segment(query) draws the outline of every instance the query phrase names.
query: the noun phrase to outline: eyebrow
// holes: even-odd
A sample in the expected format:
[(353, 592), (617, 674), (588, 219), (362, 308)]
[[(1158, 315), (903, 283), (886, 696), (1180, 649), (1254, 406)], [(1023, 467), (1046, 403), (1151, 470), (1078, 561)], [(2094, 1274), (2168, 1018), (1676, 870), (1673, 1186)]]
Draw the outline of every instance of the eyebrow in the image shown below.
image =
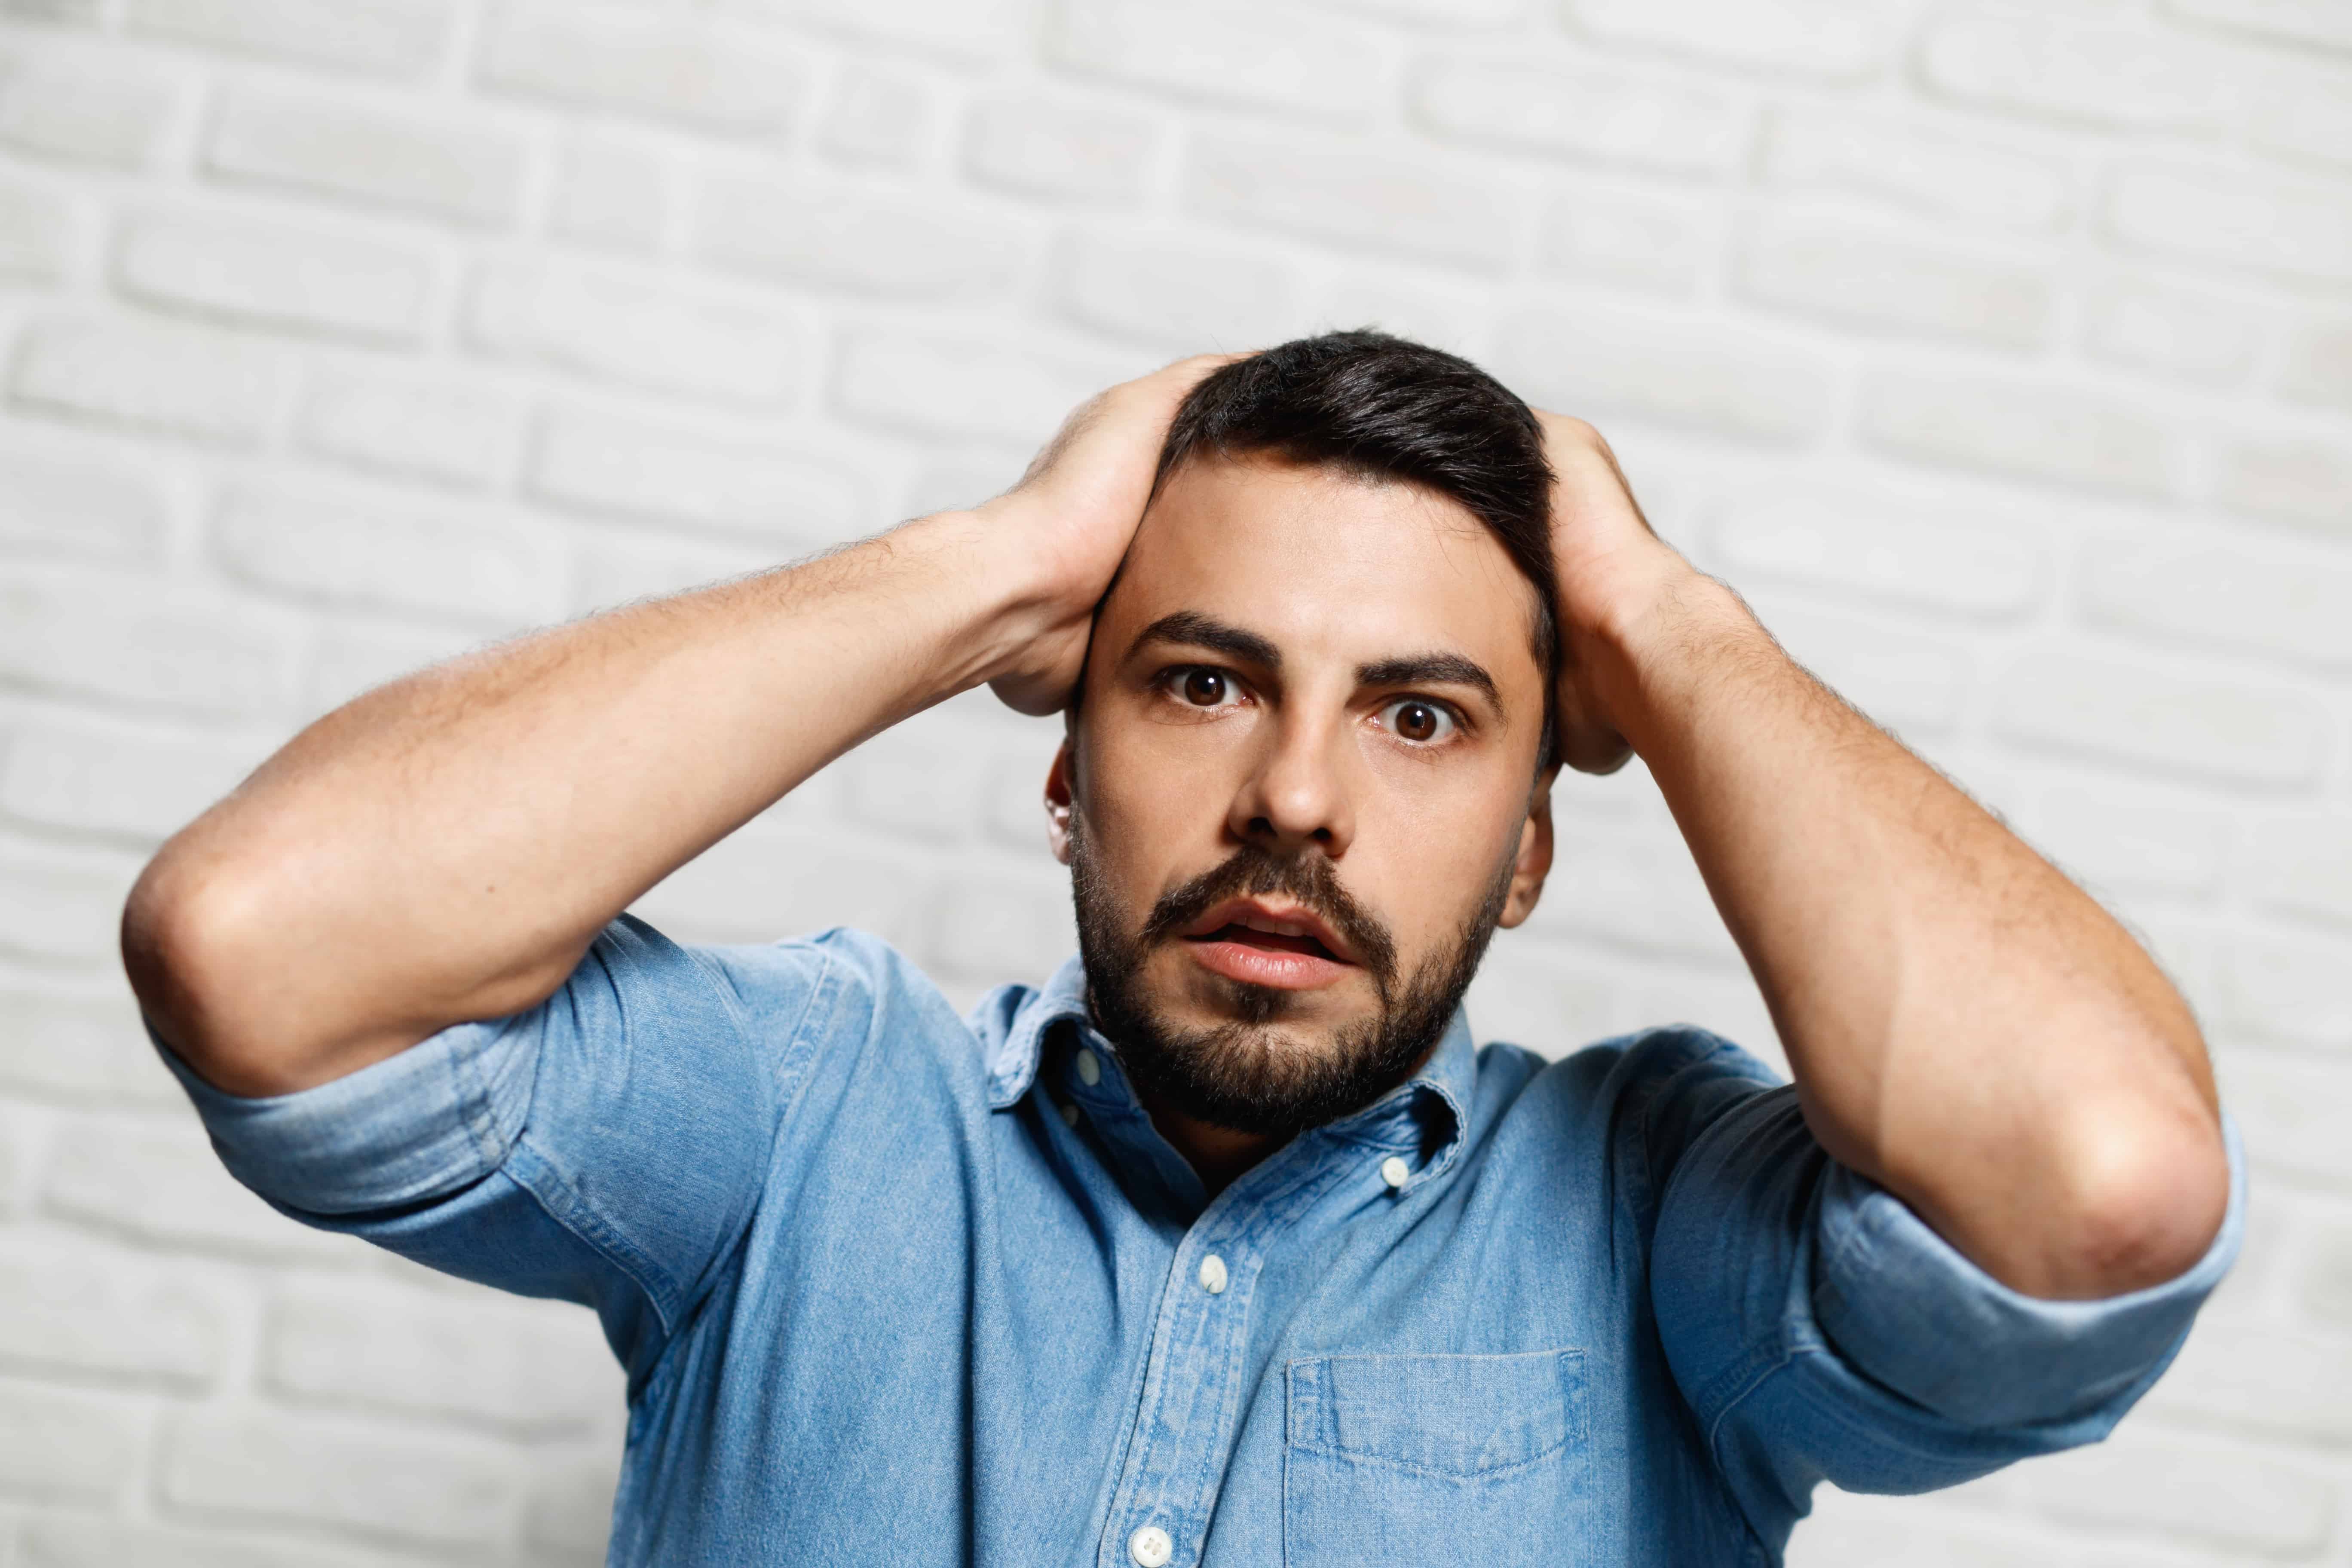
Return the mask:
[(1498, 712), (1503, 707), (1497, 685), (1485, 668), (1462, 655), (1444, 653), (1426, 653), (1381, 660), (1358, 666), (1356, 676), (1360, 686), (1388, 687), (1430, 683), (1465, 686), (1478, 690)]
[(1200, 612), (1181, 611), (1162, 616), (1149, 625), (1136, 637), (1128, 652), (1129, 658), (1151, 642), (1168, 642), (1209, 648), (1271, 670), (1279, 670), (1282, 661), (1280, 651), (1272, 641), (1258, 634), (1224, 623)]

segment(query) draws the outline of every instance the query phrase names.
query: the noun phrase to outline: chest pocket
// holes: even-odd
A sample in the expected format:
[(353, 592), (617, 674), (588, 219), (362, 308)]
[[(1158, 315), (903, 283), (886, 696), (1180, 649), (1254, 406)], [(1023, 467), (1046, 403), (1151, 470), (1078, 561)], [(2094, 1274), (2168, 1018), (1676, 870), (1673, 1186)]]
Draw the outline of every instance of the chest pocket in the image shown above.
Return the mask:
[(1284, 1491), (1286, 1562), (1289, 1568), (1384, 1568), (1389, 1565), (1475, 1563), (1487, 1568), (1540, 1564), (1552, 1568), (1601, 1559), (1591, 1540), (1592, 1469), (1588, 1450), (1584, 1352), (1559, 1350), (1497, 1355), (1340, 1355), (1294, 1360), (1287, 1367)]

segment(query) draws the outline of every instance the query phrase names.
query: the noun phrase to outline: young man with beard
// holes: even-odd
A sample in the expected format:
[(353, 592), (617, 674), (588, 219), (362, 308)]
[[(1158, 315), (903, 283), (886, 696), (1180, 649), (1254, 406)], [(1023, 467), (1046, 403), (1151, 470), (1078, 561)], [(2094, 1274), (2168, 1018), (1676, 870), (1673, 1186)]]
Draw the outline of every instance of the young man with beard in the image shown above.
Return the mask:
[[(611, 1552), (614, 1563), (1576, 1563), (1668, 1567), (1775, 1562), (1814, 1484), (1920, 1490), (2103, 1435), (2165, 1366), (2237, 1246), (2242, 1185), (2190, 1015), (2134, 942), (2000, 825), (1790, 662), (1736, 599), (1651, 534), (1592, 430), (1528, 408), (1465, 362), (1373, 334), (1340, 334), (1131, 382), (1081, 409), (1013, 492), (800, 566), (567, 626), (395, 683), (322, 720), (158, 855), (127, 911), (126, 958), (150, 1017), (234, 1172), (286, 1211), (475, 1279), (593, 1305), (628, 1372), (632, 1417)], [(1041, 989), (1006, 985), (962, 1021), (907, 960), (850, 931), (757, 948), (681, 948), (619, 912), (648, 887), (862, 739), (982, 680), (1022, 710), (1068, 716), (1045, 788), (1050, 835), (1072, 867), (1083, 953)], [(1661, 1028), (1549, 1064), (1514, 1047), (1475, 1048), (1456, 1005), (1493, 929), (1526, 919), (1549, 870), (1554, 766), (1602, 770), (1643, 755), (1775, 1011), (1796, 1086), (1697, 1030)]]

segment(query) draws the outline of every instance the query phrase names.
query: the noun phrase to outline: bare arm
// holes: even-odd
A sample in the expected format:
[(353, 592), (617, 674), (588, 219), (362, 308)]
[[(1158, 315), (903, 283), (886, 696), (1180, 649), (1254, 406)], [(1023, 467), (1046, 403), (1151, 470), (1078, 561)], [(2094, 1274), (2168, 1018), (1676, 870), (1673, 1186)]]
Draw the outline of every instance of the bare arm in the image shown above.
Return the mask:
[(1055, 708), (1082, 661), (1090, 616), (1139, 518), (1168, 416), (1211, 361), (1192, 361), (1114, 390), (1080, 411), (1017, 489), (975, 512), (941, 514), (799, 567), (614, 612), (452, 662), (370, 693), (309, 727), (238, 789), (164, 845), (134, 889), (123, 920), (125, 963), (150, 1020), (198, 1072), (233, 1093), (285, 1093), (349, 1074), (460, 1021), (499, 1016), (538, 1003), (562, 983), (599, 931), (642, 892), (854, 745), (928, 705), (986, 679), (1030, 712)]
[(2010, 1286), (2045, 1298), (2095, 1298), (2163, 1281), (2194, 1263), (2220, 1228), (2229, 1182), (2205, 1047), (2186, 1005), (2147, 954), (2104, 910), (1973, 802), (1791, 662), (1727, 589), (1697, 573), (1647, 531), (1596, 432), (1548, 416), (1564, 614), (1573, 667), (1563, 685), (1563, 725), (1572, 763), (1601, 770), (1635, 750), (1658, 783), (1774, 1015), (1812, 1132), (1833, 1156), (1895, 1192), (1976, 1263)]

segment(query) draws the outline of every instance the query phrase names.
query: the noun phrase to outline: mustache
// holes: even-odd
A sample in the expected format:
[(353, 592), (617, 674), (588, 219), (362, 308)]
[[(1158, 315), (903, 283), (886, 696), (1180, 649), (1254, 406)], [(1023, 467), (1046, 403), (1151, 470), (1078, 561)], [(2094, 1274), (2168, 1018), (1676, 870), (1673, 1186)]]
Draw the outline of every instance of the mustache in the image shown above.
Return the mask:
[(1168, 940), (1220, 903), (1233, 897), (1282, 895), (1322, 917), (1360, 955), (1384, 997), (1396, 973), (1396, 944), (1385, 923), (1358, 902), (1340, 883), (1330, 861), (1318, 853), (1279, 858), (1253, 846), (1244, 847), (1224, 862), (1173, 889), (1156, 902), (1139, 936), (1138, 947), (1149, 947)]

